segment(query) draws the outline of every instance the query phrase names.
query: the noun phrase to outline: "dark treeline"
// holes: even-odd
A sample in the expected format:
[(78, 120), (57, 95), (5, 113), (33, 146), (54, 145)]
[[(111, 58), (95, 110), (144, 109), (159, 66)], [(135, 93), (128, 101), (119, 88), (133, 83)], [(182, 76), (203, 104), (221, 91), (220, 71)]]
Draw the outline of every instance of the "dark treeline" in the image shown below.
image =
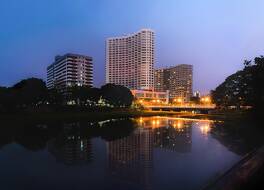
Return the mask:
[(264, 103), (264, 56), (255, 57), (254, 61), (247, 61), (247, 59), (244, 63), (244, 69), (237, 72), (226, 78), (227, 79), (214, 90), (212, 91), (212, 95), (214, 103), (220, 108), (225, 109), (229, 107), (229, 106), (233, 106), (239, 109), (244, 106), (249, 106), (260, 113), (263, 109)]
[(11, 87), (0, 87), (0, 112), (18, 111), (33, 108), (48, 107), (48, 108), (74, 106), (79, 107), (83, 107), (87, 109), (103, 107), (113, 108), (124, 107), (130, 107), (133, 101), (133, 96), (128, 88), (118, 85), (111, 84), (107, 84), (99, 88), (95, 88), (83, 87), (75, 86), (67, 89), (67, 93), (59, 91), (55, 89), (48, 90), (44, 81), (40, 79), (34, 78), (30, 78), (21, 81)]

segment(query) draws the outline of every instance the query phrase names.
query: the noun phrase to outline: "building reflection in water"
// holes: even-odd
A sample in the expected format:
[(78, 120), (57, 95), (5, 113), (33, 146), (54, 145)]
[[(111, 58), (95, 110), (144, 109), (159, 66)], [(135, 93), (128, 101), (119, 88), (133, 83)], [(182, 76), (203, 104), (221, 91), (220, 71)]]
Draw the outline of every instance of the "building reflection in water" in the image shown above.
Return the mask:
[(165, 118), (157, 117), (137, 118), (137, 122), (139, 126), (131, 135), (125, 138), (113, 141), (107, 142), (108, 160), (108, 168), (111, 176), (123, 181), (131, 182), (136, 184), (140, 184), (145, 189), (151, 189), (151, 175), (153, 172), (153, 148), (158, 148), (164, 150), (168, 150), (182, 153), (186, 153), (191, 151), (192, 138), (191, 131), (191, 122), (164, 117)]
[[(195, 121), (177, 118), (167, 117), (145, 117), (143, 118), (135, 119), (138, 126), (131, 134), (125, 137), (114, 140), (106, 141), (108, 163), (107, 168), (108, 173), (113, 181), (117, 181), (117, 184), (126, 183), (138, 184), (142, 189), (152, 189), (152, 183), (154, 167), (153, 161), (154, 149), (158, 149), (163, 151), (167, 151), (184, 154), (191, 152), (192, 146), (192, 127)], [(65, 125), (62, 132), (55, 138), (48, 142), (48, 149), (51, 154), (55, 156), (56, 160), (67, 165), (74, 165), (87, 163), (92, 160), (92, 148), (91, 139), (83, 136), (78, 123), (74, 123)], [(196, 123), (201, 134), (206, 137), (209, 133), (211, 128), (210, 122), (206, 121), (200, 121)]]
[(188, 121), (177, 119), (165, 117), (150, 117), (148, 118), (140, 118), (139, 121), (141, 127), (150, 127), (152, 128), (153, 138), (153, 146), (157, 148), (160, 148), (177, 152), (184, 153), (189, 152), (191, 151), (192, 139), (192, 134), (191, 127), (192, 121)]
[(80, 124), (76, 123), (71, 123), (73, 124), (65, 124), (62, 132), (55, 138), (49, 141), (47, 145), (48, 147), (48, 151), (55, 157), (57, 161), (63, 163), (67, 165), (75, 165), (84, 164), (90, 162), (92, 159), (92, 148), (91, 139), (82, 136), (80, 130), (78, 130)]
[(137, 128), (131, 135), (125, 138), (116, 140), (115, 141), (111, 141), (107, 143), (108, 157), (108, 167), (110, 174), (118, 179), (137, 184), (144, 185), (144, 187), (148, 189), (149, 187), (151, 171), (153, 167), (153, 134), (151, 128)]

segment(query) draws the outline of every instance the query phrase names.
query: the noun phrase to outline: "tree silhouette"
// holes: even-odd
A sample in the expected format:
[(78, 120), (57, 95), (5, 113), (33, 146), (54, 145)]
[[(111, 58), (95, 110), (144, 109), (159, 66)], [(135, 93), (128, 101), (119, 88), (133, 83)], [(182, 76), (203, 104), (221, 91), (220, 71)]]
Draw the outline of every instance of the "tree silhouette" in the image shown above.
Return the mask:
[(235, 73), (228, 77), (227, 77), (225, 81), (221, 84), (214, 90), (212, 92), (213, 101), (220, 107), (225, 108), (229, 106), (237, 106), (238, 108), (241, 106), (253, 106), (254, 109), (258, 110), (262, 110), (264, 103), (264, 56), (254, 58), (254, 63), (251, 61), (244, 61), (244, 69)]

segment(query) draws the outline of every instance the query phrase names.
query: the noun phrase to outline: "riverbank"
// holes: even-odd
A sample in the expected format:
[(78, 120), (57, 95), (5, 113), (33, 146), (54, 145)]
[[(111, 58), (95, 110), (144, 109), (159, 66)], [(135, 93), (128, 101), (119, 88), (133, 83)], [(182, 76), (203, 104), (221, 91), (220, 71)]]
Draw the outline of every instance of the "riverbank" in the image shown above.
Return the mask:
[(264, 145), (260, 148), (252, 151), (247, 154), (237, 163), (225, 173), (214, 182), (208, 185), (204, 190), (227, 190), (225, 189), (232, 190), (252, 190), (250, 189), (258, 190), (263, 189), (264, 186), (262, 182), (264, 177)]
[[(110, 110), (108, 111), (97, 111), (91, 112), (93, 111), (81, 112), (50, 112), (46, 113), (36, 112), (16, 113), (12, 114), (1, 114), (0, 116), (0, 120), (2, 121), (6, 121), (10, 122), (11, 121), (15, 122), (22, 121), (39, 121), (37, 122), (44, 121), (74, 121), (79, 120), (96, 121), (100, 121), (109, 119), (126, 118), (137, 117), (160, 116), (164, 116), (187, 117), (198, 117), (198, 115), (196, 114), (187, 113), (181, 112), (176, 112), (154, 111), (146, 111), (124, 110)], [(200, 117), (206, 117), (205, 115), (201, 114), (199, 114)]]
[(38, 122), (47, 121), (63, 121), (67, 122), (79, 120), (92, 121), (100, 121), (110, 119), (125, 118), (138, 117), (161, 116), (169, 116), (185, 118), (196, 119), (202, 119), (224, 121), (238, 121), (242, 119), (246, 119), (250, 117), (248, 113), (244, 112), (213, 113), (209, 114), (199, 114), (187, 112), (158, 111), (151, 111), (143, 110), (141, 111), (125, 109), (123, 110), (115, 110), (93, 111), (73, 111), (43, 112), (37, 112), (39, 111), (32, 112), (12, 113), (4, 114), (0, 114), (0, 119), (3, 123), (4, 121), (11, 122), (17, 122), (34, 121)]

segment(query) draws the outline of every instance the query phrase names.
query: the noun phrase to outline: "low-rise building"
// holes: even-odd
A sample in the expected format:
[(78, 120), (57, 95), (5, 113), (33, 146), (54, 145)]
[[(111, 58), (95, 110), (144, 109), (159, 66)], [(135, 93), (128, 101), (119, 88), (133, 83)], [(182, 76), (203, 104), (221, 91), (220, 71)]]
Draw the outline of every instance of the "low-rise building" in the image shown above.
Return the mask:
[(138, 100), (142, 102), (143, 101), (153, 103), (163, 103), (168, 104), (169, 102), (169, 93), (168, 91), (164, 92), (160, 92), (149, 90), (131, 90), (132, 93), (134, 97)]

